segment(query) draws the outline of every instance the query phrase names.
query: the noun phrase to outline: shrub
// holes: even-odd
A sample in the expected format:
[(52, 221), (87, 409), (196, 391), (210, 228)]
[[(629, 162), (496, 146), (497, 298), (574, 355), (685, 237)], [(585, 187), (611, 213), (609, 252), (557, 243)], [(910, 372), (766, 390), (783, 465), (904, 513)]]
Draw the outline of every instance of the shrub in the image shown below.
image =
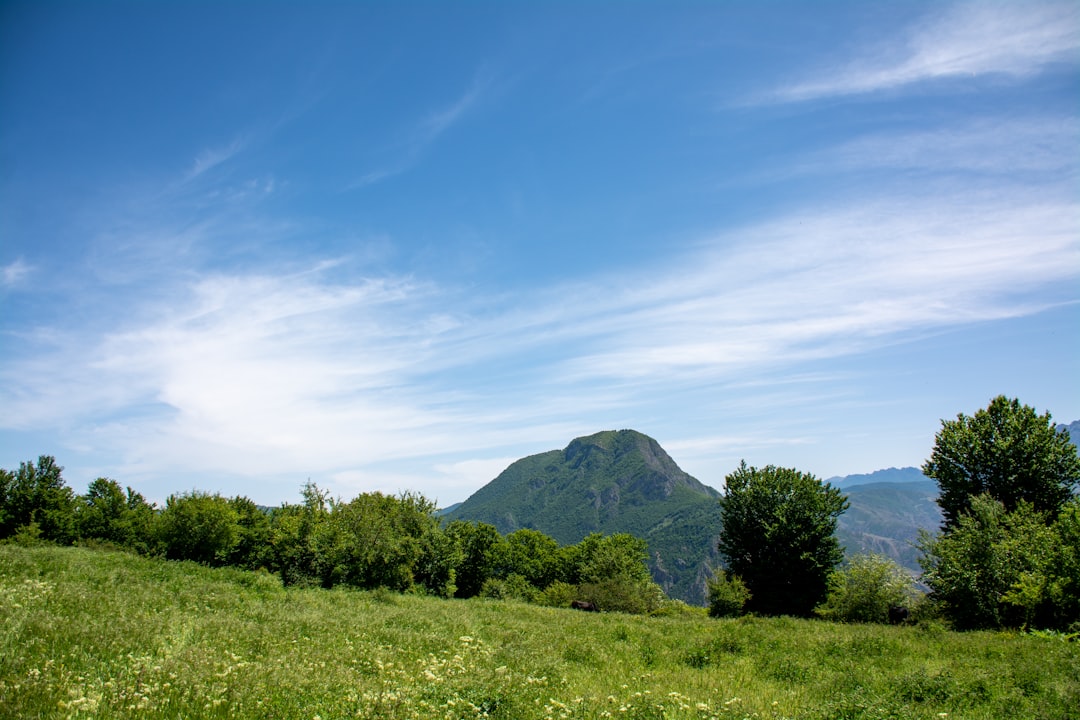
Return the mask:
[(649, 614), (658, 609), (666, 598), (661, 588), (653, 582), (636, 580), (623, 577), (615, 577), (579, 585), (579, 599), (594, 603), (601, 611), (623, 612), (633, 614)]
[(536, 603), (552, 607), (569, 607), (573, 600), (577, 599), (578, 591), (577, 587), (568, 583), (560, 581), (555, 581), (539, 594)]
[(709, 605), (708, 612), (711, 617), (731, 617), (741, 615), (746, 604), (751, 597), (750, 592), (741, 579), (735, 575), (730, 576), (722, 570), (718, 570), (708, 582), (707, 587)]
[(833, 572), (829, 579), (829, 589), (826, 601), (814, 611), (825, 619), (843, 622), (888, 623), (890, 607), (910, 605), (914, 599), (913, 580), (902, 568), (889, 558), (875, 554), (858, 554), (849, 559), (847, 566)]
[(191, 560), (213, 565), (226, 564), (241, 536), (237, 513), (228, 500), (219, 495), (193, 491), (185, 494), (170, 496), (158, 520), (158, 536), (168, 559)]
[(505, 600), (520, 600), (533, 603), (539, 596), (539, 591), (534, 587), (521, 575), (512, 574), (505, 579), (492, 578), (485, 581), (481, 589), (480, 597)]

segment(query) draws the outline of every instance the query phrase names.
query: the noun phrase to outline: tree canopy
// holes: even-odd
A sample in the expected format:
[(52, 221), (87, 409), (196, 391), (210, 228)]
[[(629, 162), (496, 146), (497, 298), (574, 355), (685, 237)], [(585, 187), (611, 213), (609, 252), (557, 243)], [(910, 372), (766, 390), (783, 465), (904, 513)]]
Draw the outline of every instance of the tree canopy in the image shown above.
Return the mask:
[(987, 408), (979, 410), (972, 416), (958, 415), (956, 420), (943, 421), (930, 457), (923, 466), (923, 473), (938, 483), (940, 490), (938, 502), (943, 512), (945, 530), (956, 526), (961, 515), (970, 509), (972, 498), (985, 493), (1003, 504), (1006, 513), (1015, 510), (1021, 502), (1029, 502), (1035, 511), (1055, 517), (1071, 497), (1080, 479), (1080, 458), (1067, 433), (1056, 429), (1049, 413), (1037, 415), (1034, 409), (1014, 399), (998, 396), (992, 400)]
[(721, 500), (723, 525), (718, 546), (731, 574), (742, 579), (750, 593), (745, 610), (770, 615), (785, 614), (809, 616), (826, 595), (829, 574), (841, 562), (843, 554), (835, 535), (837, 519), (848, 507), (847, 499), (839, 490), (807, 473), (771, 465), (761, 469), (748, 467), (744, 461), (735, 472), (727, 476), (724, 495)]

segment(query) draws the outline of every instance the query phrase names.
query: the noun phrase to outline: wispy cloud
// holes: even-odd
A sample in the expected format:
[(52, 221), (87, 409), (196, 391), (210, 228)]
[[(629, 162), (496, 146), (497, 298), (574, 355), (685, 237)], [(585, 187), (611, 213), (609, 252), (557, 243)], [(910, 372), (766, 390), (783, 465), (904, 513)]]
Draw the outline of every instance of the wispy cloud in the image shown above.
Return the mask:
[(887, 41), (854, 49), (853, 58), (819, 69), (812, 77), (783, 87), (770, 94), (765, 100), (787, 102), (888, 90), (929, 80), (988, 74), (1017, 77), (1029, 76), (1056, 62), (1076, 62), (1080, 41), (1080, 6), (1072, 2), (963, 2), (933, 11), (911, 28), (900, 43)]
[(19, 286), (30, 276), (33, 271), (33, 267), (27, 263), (21, 258), (19, 258), (4, 266), (0, 267), (0, 287), (9, 288), (14, 288)]
[(348, 185), (346, 189), (353, 190), (369, 186), (411, 170), (420, 160), (426, 150), (451, 128), (464, 120), (476, 105), (489, 85), (488, 75), (484, 72), (477, 72), (467, 90), (453, 102), (432, 111), (413, 126), (408, 135), (396, 150), (397, 156), (395, 160), (365, 173)]
[(185, 181), (190, 181), (195, 179), (232, 158), (242, 150), (244, 145), (241, 140), (237, 139), (223, 147), (205, 149), (198, 153), (185, 177)]
[[(506, 458), (505, 447), (539, 438), (568, 438), (592, 417), (630, 417), (651, 398), (689, 390), (706, 397), (717, 386), (814, 359), (842, 357), (887, 345), (913, 333), (1037, 312), (1055, 301), (1054, 285), (1069, 287), (1080, 277), (1080, 206), (1036, 197), (1014, 198), (1006, 209), (994, 196), (881, 201), (850, 210), (817, 209), (725, 233), (665, 268), (596, 277), (586, 284), (523, 293), (507, 307), (505, 298), (474, 299), (405, 278), (341, 280), (339, 264), (301, 273), (219, 274), (203, 277), (140, 318), (96, 338), (69, 327), (3, 370), (4, 427), (67, 424), (83, 443), (103, 445), (135, 466), (156, 463), (198, 472), (326, 474), (359, 484), (364, 469), (399, 459), (460, 453)], [(431, 484), (462, 482), (492, 468), (433, 459)], [(532, 365), (517, 362), (528, 355), (545, 359)], [(1056, 296), (1064, 303), (1073, 297), (1063, 289)], [(683, 438), (688, 453), (697, 441)]]

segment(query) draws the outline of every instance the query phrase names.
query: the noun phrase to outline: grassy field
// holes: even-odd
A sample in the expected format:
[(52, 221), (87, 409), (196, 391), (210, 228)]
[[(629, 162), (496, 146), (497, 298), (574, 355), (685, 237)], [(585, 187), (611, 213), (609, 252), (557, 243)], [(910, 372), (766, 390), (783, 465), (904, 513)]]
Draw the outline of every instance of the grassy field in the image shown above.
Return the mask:
[(1080, 646), (1056, 638), (997, 633), (952, 633), (940, 627), (841, 626), (818, 621), (749, 618), (719, 621), (696, 614), (664, 618), (588, 613), (485, 600), (454, 601), (372, 592), (284, 589), (274, 576), (152, 560), (117, 552), (0, 545), (0, 717), (337, 718), (923, 718), (1080, 718)]

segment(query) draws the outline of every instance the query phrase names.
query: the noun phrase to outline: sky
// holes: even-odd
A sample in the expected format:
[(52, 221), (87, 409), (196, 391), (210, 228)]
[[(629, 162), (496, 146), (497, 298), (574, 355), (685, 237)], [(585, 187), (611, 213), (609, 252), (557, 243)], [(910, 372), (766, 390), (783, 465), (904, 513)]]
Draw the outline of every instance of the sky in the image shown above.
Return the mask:
[(790, 466), (823, 478), (924, 463), (942, 420), (973, 413), (1003, 393), (1067, 423), (1080, 417), (1080, 5), (1074, 2), (409, 2), (45, 2), (0, 2), (0, 468), (52, 454), (77, 493), (96, 477), (110, 477), (156, 501), (196, 489), (273, 505), (297, 501), (308, 480), (344, 500), (363, 492), (419, 492), (443, 506), (464, 500), (515, 460), (602, 430), (632, 428), (656, 438), (684, 470), (717, 489), (738, 464)]

